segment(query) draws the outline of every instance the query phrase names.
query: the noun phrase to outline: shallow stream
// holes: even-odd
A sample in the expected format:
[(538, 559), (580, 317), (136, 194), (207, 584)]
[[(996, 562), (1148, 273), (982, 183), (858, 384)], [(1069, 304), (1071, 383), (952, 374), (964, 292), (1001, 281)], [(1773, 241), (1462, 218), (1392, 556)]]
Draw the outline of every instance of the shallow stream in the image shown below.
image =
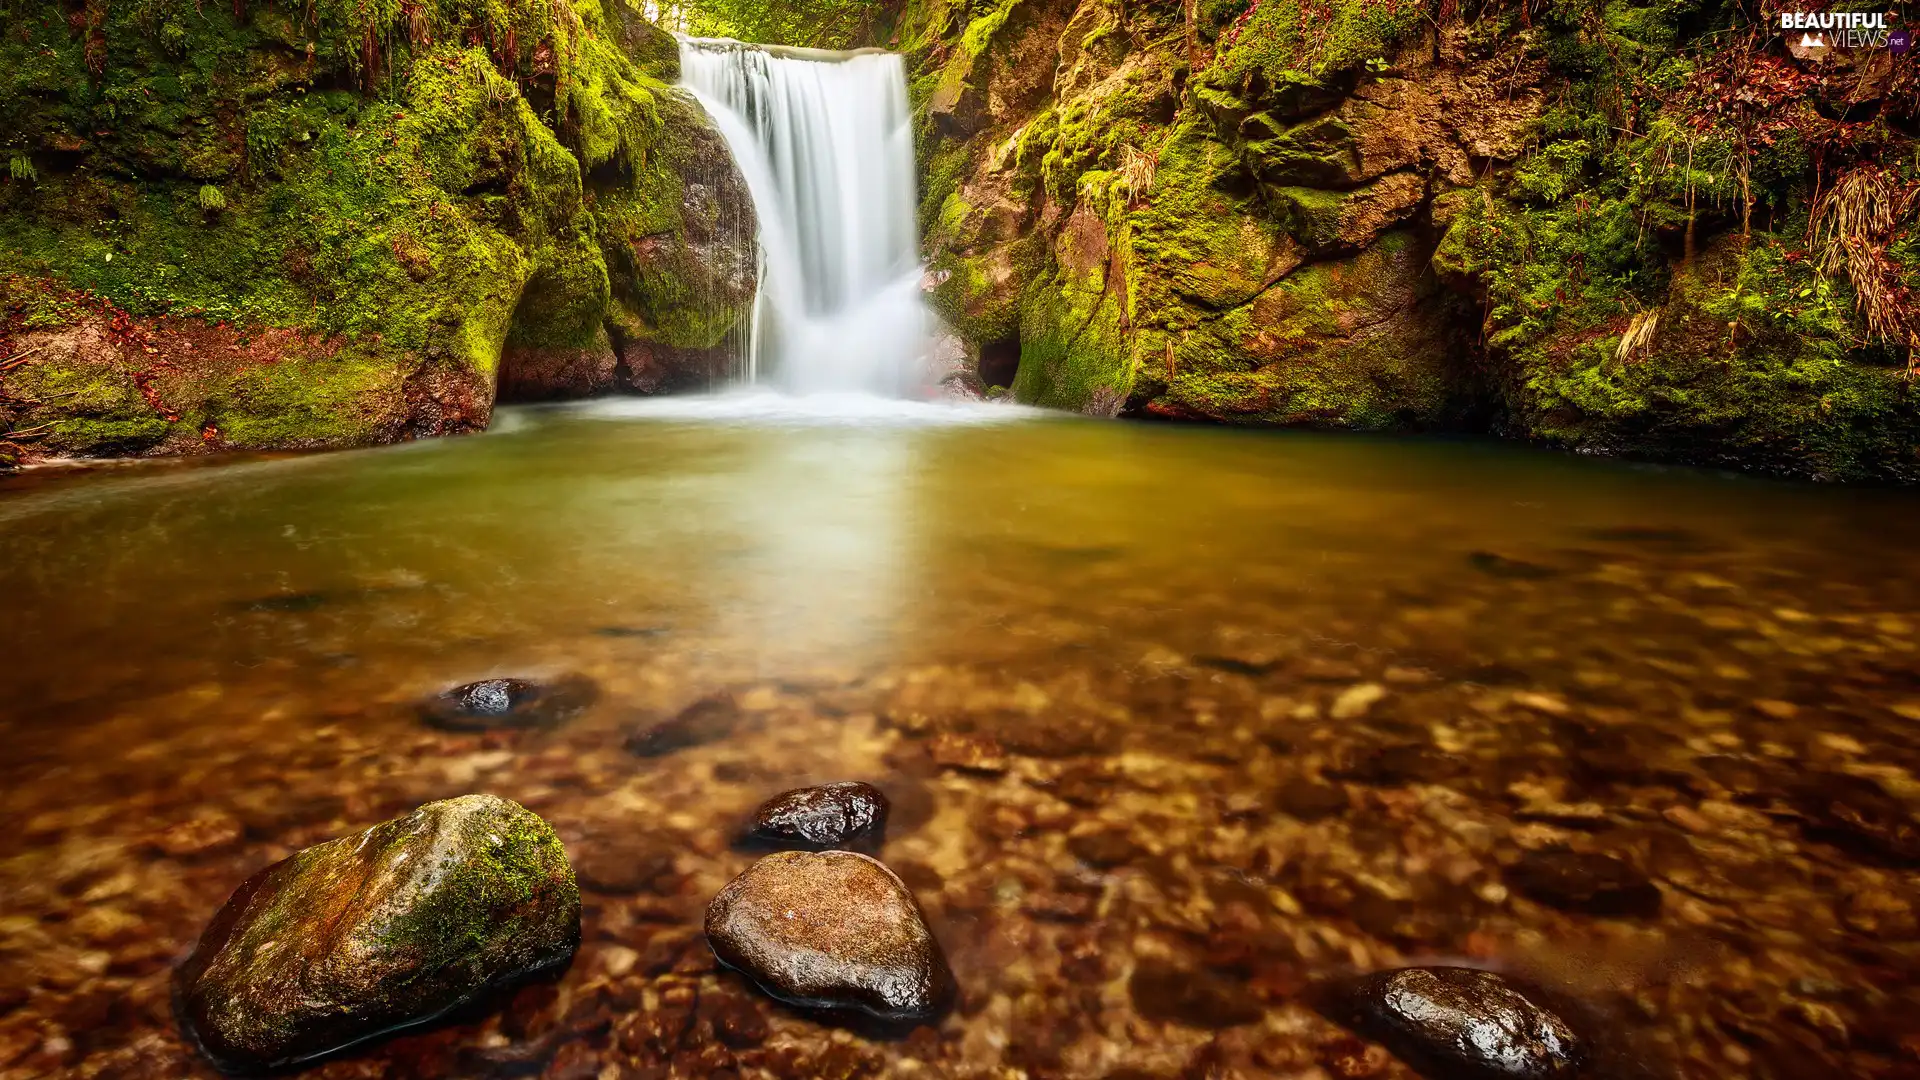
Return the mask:
[[(585, 943), (567, 974), (492, 1009), (319, 1066), (324, 1077), (1412, 1077), (1307, 1006), (1316, 979), (1434, 959), (1496, 967), (1574, 997), (1648, 1077), (1910, 1077), (1920, 1074), (1920, 782), (1920, 518), (1912, 493), (1833, 489), (1559, 456), (1505, 445), (1090, 422), (1000, 408), (696, 399), (508, 411), (489, 435), (330, 455), (115, 466), (0, 482), (0, 1076), (212, 1076), (173, 1031), (167, 973), (235, 884), (274, 859), (448, 795), (485, 790), (518, 800), (553, 822), (585, 890)], [(699, 929), (705, 902), (754, 858), (731, 843), (745, 813), (778, 790), (847, 778), (877, 783), (895, 804), (883, 858), (915, 890), (951, 960), (963, 997), (939, 1026), (887, 1038), (788, 1011), (715, 966)], [(557, 730), (463, 735), (425, 727), (414, 706), (440, 689), (492, 675), (586, 675), (600, 692), (591, 710)], [(635, 756), (624, 733), (723, 691), (738, 708), (671, 754)]]

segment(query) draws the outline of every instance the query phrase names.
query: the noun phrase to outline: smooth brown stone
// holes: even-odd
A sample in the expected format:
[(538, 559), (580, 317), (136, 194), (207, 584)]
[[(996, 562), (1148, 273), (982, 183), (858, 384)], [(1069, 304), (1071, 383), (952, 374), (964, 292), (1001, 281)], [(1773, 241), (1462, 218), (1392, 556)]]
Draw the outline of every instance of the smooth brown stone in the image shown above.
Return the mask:
[(708, 906), (705, 929), (714, 953), (722, 962), (747, 974), (767, 993), (792, 1005), (858, 1009), (889, 1021), (926, 1020), (938, 1014), (952, 998), (953, 982), (945, 958), (913, 897), (901, 880), (877, 860), (850, 851), (779, 852), (762, 859), (724, 888)]

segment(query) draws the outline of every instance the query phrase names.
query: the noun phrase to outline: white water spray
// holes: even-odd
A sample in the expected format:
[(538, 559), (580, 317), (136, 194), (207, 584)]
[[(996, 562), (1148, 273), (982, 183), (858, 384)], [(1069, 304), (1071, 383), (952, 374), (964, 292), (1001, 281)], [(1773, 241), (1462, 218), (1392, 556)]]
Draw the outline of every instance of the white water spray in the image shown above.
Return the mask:
[(839, 53), (754, 46), (726, 40), (681, 39), (683, 82), (701, 100), (730, 147), (754, 199), (763, 262), (748, 358), (749, 379), (799, 393), (863, 392), (892, 396), (908, 395), (923, 383), (930, 319), (922, 300), (915, 220), (915, 167), (903, 64), (898, 56), (878, 51)]

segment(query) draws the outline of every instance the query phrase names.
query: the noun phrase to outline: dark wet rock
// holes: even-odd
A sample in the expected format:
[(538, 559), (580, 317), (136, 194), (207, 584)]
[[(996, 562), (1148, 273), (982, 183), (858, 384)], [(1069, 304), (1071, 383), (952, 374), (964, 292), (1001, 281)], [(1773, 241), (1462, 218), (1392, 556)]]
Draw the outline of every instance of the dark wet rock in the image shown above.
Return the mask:
[(471, 795), (427, 804), (412, 813), (357, 834), (306, 849), (248, 878), (217, 913), (174, 980), (176, 1011), (187, 1034), (225, 1072), (255, 1072), (291, 1065), (394, 1030), (433, 1019), (496, 986), (569, 959), (580, 940), (580, 898), (563, 848), (548, 823), (514, 802), (489, 795)]
[(938, 1014), (953, 997), (953, 981), (943, 954), (914, 899), (900, 879), (878, 861), (856, 852), (779, 852), (762, 859), (723, 889), (708, 906), (705, 929), (715, 955), (724, 963), (745, 973), (771, 996), (799, 1006), (858, 1009), (888, 1021), (926, 1020)]
[(1437, 967), (1405, 969), (1368, 976), (1336, 991), (1334, 1018), (1382, 1044), (1424, 1075), (1439, 1080), (1567, 1080), (1580, 1074), (1590, 1057), (1586, 1043), (1561, 1017), (1498, 974), (1469, 968)]
[(1274, 806), (1280, 811), (1304, 822), (1315, 821), (1346, 812), (1351, 805), (1344, 789), (1338, 785), (1309, 781), (1285, 783), (1274, 795)]
[(1339, 762), (1327, 770), (1329, 776), (1371, 785), (1397, 785), (1411, 783), (1433, 783), (1458, 775), (1463, 765), (1460, 759), (1428, 745), (1411, 743), (1390, 746), (1358, 749), (1342, 756)]
[(740, 723), (744, 714), (731, 694), (722, 692), (698, 700), (670, 718), (636, 728), (626, 738), (625, 745), (629, 751), (644, 757), (660, 756), (680, 750), (721, 740), (731, 734)]
[(1135, 842), (1127, 829), (1119, 827), (1106, 827), (1072, 836), (1067, 841), (1068, 850), (1077, 858), (1088, 865), (1098, 869), (1107, 869), (1129, 863), (1143, 853), (1140, 846)]
[(890, 806), (886, 796), (875, 786), (862, 782), (843, 782), (791, 790), (769, 800), (756, 810), (748, 839), (761, 843), (816, 849), (856, 846), (877, 846), (884, 834)]
[(1467, 560), (1470, 566), (1484, 574), (1498, 578), (1510, 580), (1540, 580), (1557, 576), (1560, 572), (1555, 568), (1511, 558), (1487, 551), (1475, 551), (1468, 555)]
[(584, 711), (598, 696), (597, 686), (583, 675), (570, 675), (549, 681), (514, 678), (489, 679), (453, 688), (423, 702), (418, 711), (428, 725), (446, 730), (468, 732), (504, 729), (553, 728)]
[(1878, 784), (1866, 778), (1833, 773), (1813, 773), (1801, 781), (1793, 792), (1792, 806), (1801, 814), (1802, 829), (1811, 837), (1874, 860), (1899, 865), (1920, 864), (1920, 823), (1905, 803), (1889, 794)]
[(1260, 1020), (1264, 1010), (1242, 983), (1210, 970), (1183, 966), (1170, 961), (1150, 958), (1138, 963), (1128, 981), (1128, 990), (1136, 1011), (1144, 1018), (1206, 1029), (1223, 1029)]
[(1559, 909), (1597, 915), (1649, 917), (1657, 913), (1661, 905), (1661, 892), (1646, 876), (1627, 863), (1610, 855), (1576, 852), (1561, 848), (1549, 848), (1528, 852), (1504, 874), (1507, 885), (1528, 898)]

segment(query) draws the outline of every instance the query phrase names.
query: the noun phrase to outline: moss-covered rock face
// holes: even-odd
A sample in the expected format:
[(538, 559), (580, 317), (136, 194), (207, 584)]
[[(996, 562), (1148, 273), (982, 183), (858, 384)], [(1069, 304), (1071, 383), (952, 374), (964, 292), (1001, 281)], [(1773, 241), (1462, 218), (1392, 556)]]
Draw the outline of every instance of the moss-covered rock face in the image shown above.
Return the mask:
[[(1494, 430), (1584, 451), (1719, 464), (1828, 479), (1920, 479), (1920, 423), (1904, 368), (1920, 337), (1920, 153), (1911, 137), (1920, 76), (1869, 58), (1793, 59), (1768, 44), (1766, 27), (1736, 50), (1715, 32), (1750, 17), (1719, 0), (1651, 8), (1610, 0), (1533, 5), (1264, 0), (1124, 5), (1108, 0), (912, 0), (893, 31), (915, 62), (925, 179), (921, 219), (940, 312), (973, 353), (983, 384), (1006, 382), (1021, 401), (1097, 414), (1366, 428)], [(1846, 238), (1815, 199), (1834, 190), (1866, 192), (1895, 209), (1893, 225)]]
[(580, 902), (574, 876), (559, 840), (545, 821), (516, 803), (490, 795), (471, 795), (427, 804), (405, 817), (299, 852), (246, 880), (216, 915), (175, 977), (176, 1010), (189, 1037), (225, 1072), (253, 1073), (291, 1065), (440, 1015), (498, 984), (568, 960), (579, 943)]
[(446, 0), (415, 5), (250, 4), (234, 10), (181, 3), (97, 4), (71, 19), (63, 5), (11, 0), (0, 60), (0, 252), (0, 358), (25, 357), (0, 375), (0, 428), (16, 451), (101, 454), (357, 445), (484, 428), (500, 382), (516, 397), (576, 396), (614, 386), (619, 349), (657, 344), (704, 371), (718, 354), (755, 288), (751, 202), (700, 109), (663, 81), (677, 74), (674, 41), (617, 0), (500, 7)]

